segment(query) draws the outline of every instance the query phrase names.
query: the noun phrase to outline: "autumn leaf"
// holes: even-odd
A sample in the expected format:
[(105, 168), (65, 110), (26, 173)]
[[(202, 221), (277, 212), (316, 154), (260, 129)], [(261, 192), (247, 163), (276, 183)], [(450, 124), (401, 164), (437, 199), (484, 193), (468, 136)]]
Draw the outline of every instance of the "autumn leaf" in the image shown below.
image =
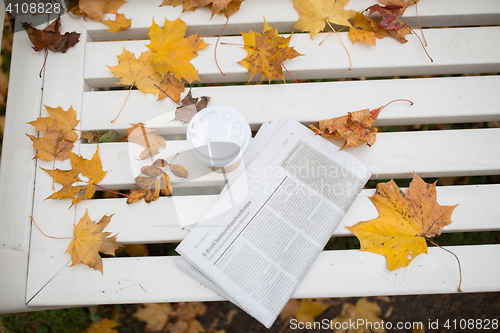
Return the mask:
[(78, 43), (80, 34), (75, 32), (66, 32), (63, 36), (59, 31), (61, 23), (60, 22), (60, 17), (59, 17), (44, 29), (40, 30), (33, 27), (29, 23), (23, 22), (22, 25), (28, 34), (29, 38), (33, 45), (33, 49), (36, 51), (41, 51), (45, 47), (54, 52), (60, 52), (64, 53), (71, 47)]
[(131, 19), (127, 19), (124, 14), (121, 13), (117, 14), (115, 20), (105, 20), (103, 23), (109, 27), (111, 28), (106, 31), (113, 33), (126, 30), (131, 27)]
[(299, 15), (299, 19), (296, 23), (293, 28), (302, 31), (309, 31), (312, 38), (318, 33), (324, 30), (326, 25), (328, 25), (333, 29), (332, 24), (337, 25), (350, 27), (352, 25), (349, 21), (357, 12), (353, 10), (345, 10), (344, 8), (350, 0), (293, 0), (294, 7)]
[(150, 60), (154, 53), (148, 50), (142, 53), (137, 60), (134, 54), (124, 48), (123, 49), (122, 53), (118, 56), (119, 64), (115, 66), (107, 66), (116, 77), (120, 79), (119, 84), (135, 86), (141, 91), (145, 93), (157, 94), (161, 91), (154, 85), (160, 85), (162, 81), (162, 77), (156, 70)]
[[(94, 195), (96, 188), (96, 184), (102, 180), (106, 174), (106, 172), (102, 170), (102, 166), (99, 154), (99, 148), (97, 147), (96, 152), (90, 161), (69, 151), (69, 156), (72, 168), (71, 170), (62, 170), (58, 169), (54, 170), (42, 169), (48, 173), (55, 181), (63, 186), (60, 190), (54, 193), (46, 199), (63, 199), (72, 198), (72, 206), (85, 198), (89, 199)], [(73, 186), (73, 184), (78, 182), (85, 182), (89, 185), (77, 185)], [(80, 178), (80, 174), (89, 180), (84, 180)], [(79, 195), (82, 191), (83, 193)]]
[(119, 246), (116, 241), (116, 236), (108, 237), (111, 233), (102, 231), (109, 223), (113, 215), (108, 216), (104, 215), (98, 223), (92, 222), (88, 215), (88, 209), (85, 214), (74, 228), (75, 239), (71, 241), (66, 252), (70, 253), (72, 260), (72, 266), (74, 266), (78, 263), (83, 263), (91, 268), (100, 271), (103, 275), (103, 269), (102, 260), (98, 252), (115, 256), (115, 250), (119, 248)]
[(119, 333), (119, 331), (115, 328), (119, 326), (119, 324), (115, 321), (107, 318), (103, 318), (97, 322), (92, 323), (83, 333)]
[(160, 158), (155, 161), (151, 166), (145, 166), (141, 168), (142, 175), (136, 177), (134, 181), (137, 188), (131, 190), (127, 202), (129, 204), (144, 199), (147, 204), (158, 199), (161, 194), (165, 196), (170, 196), (172, 193), (172, 186), (170, 177), (164, 172), (166, 167), (168, 166), (168, 162)]
[(207, 107), (207, 105), (211, 98), (208, 96), (203, 96), (194, 98), (192, 97), (191, 88), (188, 93), (182, 100), (179, 107), (176, 108), (175, 113), (175, 117), (170, 121), (180, 121), (184, 123), (189, 123), (196, 113), (203, 109)]
[(245, 0), (164, 0), (160, 6), (165, 6), (170, 5), (175, 7), (182, 4), (184, 11), (193, 10), (193, 11), (197, 8), (206, 6), (211, 8), (212, 12), (212, 18), (216, 13), (220, 14), (224, 14), (228, 18), (237, 11), (239, 10), (241, 3)]
[(403, 14), (407, 6), (400, 7), (402, 6), (393, 5), (381, 6), (376, 4), (367, 8), (370, 15), (375, 12), (379, 12), (382, 17), (382, 21), (379, 23), (379, 27), (387, 31), (389, 35), (395, 38), (402, 43), (407, 43), (406, 35), (412, 33), (411, 28), (404, 22), (400, 18)]
[(359, 223), (351, 227), (347, 227), (359, 240), (361, 244), (360, 251), (367, 251), (383, 255), (386, 257), (388, 267), (391, 271), (401, 267), (406, 267), (417, 256), (422, 253), (427, 253), (427, 246), (426, 239), (440, 235), (445, 225), (451, 224), (451, 215), (456, 206), (442, 206), (437, 203), (436, 183), (430, 184), (426, 183), (415, 173), (406, 195), (399, 188), (394, 181), (378, 184), (376, 192), (370, 199), (377, 209), (379, 217), (375, 219)]
[[(369, 332), (384, 333), (385, 331), (382, 318), (380, 320), (381, 309), (379, 305), (375, 302), (368, 301), (366, 298), (361, 298), (356, 303), (356, 305), (346, 302), (342, 304), (342, 310), (339, 316), (334, 318), (330, 326), (334, 328), (338, 327), (340, 328), (332, 330), (336, 333), (360, 333)], [(356, 325), (351, 325), (351, 323), (361, 323)]]
[(108, 0), (104, 1), (100, 0), (79, 0), (78, 7), (74, 8), (73, 12), (79, 15), (81, 14), (84, 18), (88, 17), (93, 20), (103, 22), (103, 15), (106, 13), (117, 14), (117, 10), (127, 1), (123, 0)]
[(187, 29), (186, 23), (178, 18), (173, 21), (165, 20), (163, 29), (153, 21), (149, 31), (150, 44), (146, 45), (154, 54), (150, 60), (154, 65), (155, 69), (164, 76), (169, 72), (173, 74), (176, 78), (180, 80), (184, 79), (190, 83), (199, 79), (198, 72), (190, 62), (194, 58), (198, 55), (196, 51), (204, 49), (208, 45), (196, 35), (192, 35), (188, 37), (184, 37)]
[(274, 79), (280, 78), (284, 81), (284, 76), (282, 70), (282, 62), (288, 59), (292, 59), (302, 55), (289, 46), (291, 36), (286, 38), (279, 36), (277, 29), (270, 26), (265, 22), (262, 34), (255, 32), (251, 30), (247, 33), (241, 33), (244, 40), (244, 49), (249, 53), (246, 57), (238, 63), (247, 68), (250, 75), (249, 81), (260, 72), (262, 72), (261, 83), (264, 78), (268, 77), (269, 82)]
[(181, 94), (185, 89), (183, 82), (175, 77), (173, 74), (167, 73), (162, 79), (158, 87), (159, 91), (160, 91), (158, 95), (158, 100), (164, 99), (164, 98), (168, 97), (174, 101), (179, 103)]
[(351, 40), (354, 44), (356, 40), (375, 46), (377, 38), (381, 39), (388, 36), (387, 30), (381, 29), (377, 21), (367, 17), (360, 13), (356, 13), (353, 19), (353, 23), (349, 30), (348, 35)]
[(381, 110), (390, 104), (396, 101), (406, 101), (412, 103), (411, 101), (405, 100), (394, 100), (383, 106), (373, 110), (366, 109), (348, 113), (348, 115), (343, 116), (321, 121), (319, 123), (319, 129), (313, 125), (309, 126), (316, 134), (337, 139), (341, 139), (346, 141), (341, 149), (344, 149), (361, 145), (365, 143), (369, 146), (373, 145), (376, 139), (377, 128), (374, 128), (373, 125)]
[(43, 137), (36, 137), (32, 135), (26, 134), (33, 142), (33, 146), (37, 152), (34, 159), (41, 159), (46, 161), (50, 161), (54, 159), (63, 160), (68, 159), (71, 148), (72, 149), (74, 141), (65, 140), (63, 132), (59, 129), (58, 125), (55, 121), (52, 126), (46, 129), (46, 132)]
[(63, 107), (54, 108), (44, 105), (46, 109), (49, 114), (49, 117), (39, 117), (36, 121), (32, 121), (27, 124), (34, 126), (39, 131), (46, 131), (50, 127), (56, 122), (63, 135), (64, 140), (73, 141), (73, 142), (78, 139), (78, 135), (75, 130), (77, 125), (79, 124), (79, 120), (76, 119), (76, 111), (71, 107), (66, 111), (61, 108)]
[(162, 331), (165, 326), (172, 315), (173, 309), (170, 303), (146, 303), (135, 312), (133, 316), (141, 321), (146, 322), (145, 330), (149, 332)]
[(127, 140), (140, 145), (146, 147), (139, 157), (142, 160), (155, 155), (158, 154), (160, 146), (165, 148), (166, 144), (164, 137), (151, 133), (157, 130), (155, 129), (150, 129), (145, 127), (143, 123), (138, 123), (134, 124), (130, 124), (133, 126), (131, 128), (124, 130), (128, 133)]
[(145, 331), (152, 332), (158, 331), (174, 333), (188, 333), (203, 332), (205, 331), (202, 325), (195, 318), (206, 313), (206, 306), (200, 302), (181, 302), (176, 305), (172, 305), (168, 303), (152, 303), (144, 304), (133, 314), (137, 319), (146, 323)]

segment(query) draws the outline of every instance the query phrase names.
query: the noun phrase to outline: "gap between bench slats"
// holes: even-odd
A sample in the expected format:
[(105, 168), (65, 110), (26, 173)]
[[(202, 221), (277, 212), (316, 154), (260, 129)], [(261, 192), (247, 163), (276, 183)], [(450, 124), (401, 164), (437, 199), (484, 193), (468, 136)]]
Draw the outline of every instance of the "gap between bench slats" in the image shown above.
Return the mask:
[[(486, 129), (452, 130), (378, 133), (376, 142), (372, 147), (362, 146), (349, 148), (349, 152), (369, 166), (372, 171), (372, 179), (411, 178), (414, 170), (422, 177), (466, 176), (498, 174), (500, 170), (500, 155), (490, 153), (500, 151), (500, 129)], [(143, 148), (134, 143), (109, 143), (98, 145), (104, 171), (108, 171), (100, 185), (110, 189), (123, 189), (133, 187), (134, 176), (139, 175), (140, 165), (151, 165), (151, 160), (139, 162), (135, 159)], [(206, 174), (207, 167), (201, 164), (190, 152), (186, 141), (168, 141), (166, 147), (154, 158), (172, 156), (178, 152), (185, 152), (185, 159), (180, 157), (176, 162), (184, 166), (191, 175), (183, 181), (173, 181), (173, 186), (224, 186), (224, 179), (221, 174), (211, 172)], [(90, 158), (96, 150), (96, 144), (82, 144), (80, 149), (83, 157)], [(139, 148), (138, 152), (130, 153), (128, 148), (133, 149)]]
[[(437, 2), (421, 2), (417, 5), (420, 23), (424, 27), (462, 26), (500, 24), (500, 4), (495, 0), (476, 0), (472, 1), (462, 0), (444, 0)], [(277, 28), (280, 33), (291, 32), (294, 25), (299, 17), (290, 0), (253, 0), (243, 2), (240, 10), (232, 15), (223, 33), (226, 35), (231, 34), (238, 34), (238, 30), (246, 33), (250, 29), (261, 32), (263, 25), (263, 16), (270, 25)], [(181, 13), (181, 5), (174, 8), (170, 6), (158, 7), (160, 2), (156, 0), (140, 0), (140, 6), (137, 0), (125, 3), (119, 11), (125, 13), (126, 17), (132, 18), (132, 26), (128, 31), (112, 34), (107, 33), (108, 27), (97, 22), (87, 20), (85, 24), (91, 37), (96, 40), (133, 39), (144, 38), (144, 33), (148, 32), (153, 18), (159, 24), (163, 24), (164, 19), (175, 20)], [(194, 11), (183, 12), (181, 18), (188, 24), (188, 34), (213, 35), (219, 35), (226, 20), (225, 16), (215, 15), (210, 21), (211, 9), (201, 8)], [(361, 11), (374, 4), (374, 0), (351, 0), (344, 8)], [(418, 27), (418, 23), (415, 6), (411, 6), (404, 14), (403, 20), (413, 27)], [(113, 18), (110, 14), (104, 18)], [(77, 20), (84, 21), (79, 16)]]
[[(139, 258), (116, 258), (104, 259), (104, 275), (81, 265), (63, 268), (38, 294), (28, 305), (80, 305), (155, 302), (206, 301), (222, 300), (222, 298), (178, 269), (175, 265), (179, 257), (143, 257)], [(314, 263), (293, 296), (297, 298), (363, 296), (440, 293), (456, 293), (459, 277), (456, 259), (447, 252), (435, 247), (428, 250), (429, 255), (418, 255), (409, 266), (391, 272), (387, 269), (384, 256), (355, 250), (323, 251)], [(463, 292), (485, 292), (498, 290), (500, 267), (500, 244), (492, 245), (458, 246), (447, 247), (460, 258), (463, 278), (462, 287)]]
[[(349, 49), (353, 64), (352, 70), (348, 70), (349, 66), (347, 55), (341, 43), (337, 40), (329, 40), (321, 45), (318, 43), (328, 34), (321, 34), (312, 42), (308, 34), (294, 34), (289, 45), (294, 46), (296, 50), (305, 55), (285, 62), (287, 68), (297, 80), (308, 79), (414, 75), (427, 75), (496, 72), (500, 65), (500, 45), (490, 41), (500, 39), (500, 27), (479, 27), (477, 28), (464, 28), (430, 29), (426, 30), (427, 49), (435, 62), (430, 61), (425, 54), (416, 36), (409, 36), (408, 43), (403, 44), (392, 38), (386, 38), (378, 41), (376, 48), (370, 45), (352, 44), (345, 33), (339, 33), (342, 39)], [(226, 76), (222, 75), (215, 64), (214, 55), (214, 48), (217, 38), (205, 38), (209, 45), (206, 49), (199, 51), (199, 56), (190, 61), (198, 71), (202, 83), (225, 82), (245, 82), (249, 80), (246, 68), (238, 64), (248, 53), (240, 47), (232, 45), (219, 45), (217, 56), (219, 65)], [(148, 49), (144, 46), (150, 41), (127, 41), (92, 43), (87, 43), (84, 76), (86, 82), (93, 87), (112, 87), (117, 80), (106, 65), (111, 66), (118, 64), (117, 55), (121, 54), (124, 47), (138, 56)], [(220, 42), (243, 43), (243, 37), (223, 37)], [(260, 73), (253, 80), (260, 80)]]
[[(76, 207), (76, 216), (83, 216), (87, 209), (97, 216), (114, 213), (112, 220), (105, 230), (117, 235), (117, 241), (122, 244), (133, 243), (179, 242), (188, 234), (188, 230), (179, 227), (188, 225), (190, 230), (208, 211), (219, 197), (215, 195), (205, 195), (203, 196), (186, 196), (162, 197), (156, 202), (148, 204), (141, 202), (127, 205), (124, 199), (101, 199), (84, 201)], [(500, 208), (497, 202), (500, 195), (500, 185), (437, 186), (438, 193), (437, 200), (440, 205), (458, 205), (452, 216), (452, 223), (444, 228), (444, 232), (463, 232), (500, 230)], [(374, 194), (375, 190), (369, 189), (361, 192), (335, 231), (333, 235), (338, 236), (353, 236), (345, 226), (351, 226), (361, 221), (366, 221), (378, 217), (376, 209), (368, 198)], [(481, 211), (481, 219), (476, 218)]]
[[(500, 89), (500, 76), (475, 76), (471, 77), (457, 77), (387, 80), (373, 80), (334, 82), (247, 85), (193, 88), (192, 93), (194, 97), (211, 96), (210, 105), (225, 105), (233, 107), (243, 114), (255, 131), (264, 122), (290, 117), (304, 123), (309, 123), (344, 115), (350, 112), (367, 108), (372, 109), (379, 107), (394, 99), (402, 98), (412, 100), (415, 104), (410, 107), (408, 103), (399, 102), (381, 112), (375, 124), (377, 126), (495, 121), (500, 120), (500, 105), (497, 99), (497, 93)], [(153, 94), (144, 95), (141, 91), (135, 90), (131, 91), (122, 113), (114, 123), (110, 122), (116, 115), (125, 101), (128, 91), (114, 91), (84, 92), (82, 108), (81, 131), (113, 129), (125, 134), (124, 130), (130, 127), (130, 122), (144, 122), (148, 127), (158, 129), (157, 134), (186, 133), (186, 125), (178, 121), (168, 122), (174, 118), (176, 105), (169, 98), (158, 102)]]

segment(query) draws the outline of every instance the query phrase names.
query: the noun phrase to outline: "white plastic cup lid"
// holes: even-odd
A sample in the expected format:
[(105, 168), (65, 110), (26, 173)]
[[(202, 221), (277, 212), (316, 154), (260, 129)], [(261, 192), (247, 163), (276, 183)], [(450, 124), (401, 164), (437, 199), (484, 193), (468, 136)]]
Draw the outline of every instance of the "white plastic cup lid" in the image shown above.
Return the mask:
[(188, 125), (187, 133), (187, 140), (192, 153), (203, 163), (208, 166), (215, 167), (224, 167), (232, 164), (238, 161), (246, 151), (251, 139), (251, 130), (249, 125), (245, 118), (239, 112), (232, 108), (225, 106), (212, 106), (204, 109), (199, 112), (193, 117)]

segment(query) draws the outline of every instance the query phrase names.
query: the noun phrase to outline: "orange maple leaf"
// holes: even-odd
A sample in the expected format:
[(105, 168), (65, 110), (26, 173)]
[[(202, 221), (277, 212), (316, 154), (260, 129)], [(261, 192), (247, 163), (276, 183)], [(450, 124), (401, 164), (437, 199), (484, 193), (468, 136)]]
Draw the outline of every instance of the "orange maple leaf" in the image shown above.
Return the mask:
[(360, 13), (356, 13), (353, 19), (353, 23), (349, 30), (348, 35), (353, 43), (357, 40), (370, 44), (375, 46), (377, 38), (381, 39), (386, 37), (389, 35), (386, 30), (380, 28), (378, 22), (372, 19), (367, 17)]
[(151, 42), (146, 46), (154, 53), (150, 60), (158, 72), (164, 76), (169, 72), (176, 76), (176, 78), (180, 80), (184, 79), (190, 83), (199, 79), (198, 72), (190, 62), (194, 58), (198, 55), (196, 51), (204, 49), (208, 45), (196, 35), (192, 35), (188, 37), (184, 37), (187, 29), (186, 23), (178, 18), (173, 21), (165, 20), (163, 29), (153, 21), (148, 34)]
[(116, 243), (116, 236), (108, 237), (111, 233), (109, 232), (103, 232), (103, 230), (109, 223), (113, 214), (109, 216), (104, 215), (98, 223), (93, 222), (88, 215), (88, 209), (85, 214), (74, 228), (74, 232), (75, 238), (69, 245), (66, 252), (70, 253), (72, 260), (72, 266), (73, 266), (80, 262), (88, 266), (93, 269), (100, 271), (103, 275), (103, 265), (99, 252), (115, 256), (115, 251), (121, 246)]
[(299, 19), (296, 23), (293, 28), (303, 31), (309, 31), (312, 38), (318, 33), (324, 30), (326, 25), (327, 25), (333, 30), (332, 24), (337, 25), (350, 27), (352, 25), (349, 21), (357, 12), (353, 10), (345, 10), (344, 8), (350, 0), (293, 0), (294, 7), (299, 15)]
[(376, 253), (385, 256), (389, 270), (394, 270), (401, 267), (406, 267), (417, 256), (422, 253), (427, 253), (427, 246), (426, 239), (440, 235), (444, 227), (452, 223), (451, 215), (456, 206), (442, 206), (437, 203), (436, 183), (430, 184), (424, 182), (415, 172), (406, 196), (394, 181), (377, 184), (376, 192), (370, 199), (377, 209), (379, 217), (375, 219), (362, 222), (347, 228), (359, 239), (361, 246), (360, 250)]
[(277, 29), (270, 26), (265, 22), (262, 34), (255, 32), (251, 30), (247, 33), (241, 33), (243, 37), (245, 46), (243, 48), (249, 53), (246, 57), (238, 63), (247, 68), (250, 75), (249, 81), (260, 72), (262, 72), (261, 83), (264, 78), (268, 77), (268, 81), (279, 78), (285, 80), (282, 70), (282, 62), (288, 59), (292, 59), (302, 55), (292, 48), (288, 46), (292, 36), (286, 38), (279, 36)]
[(160, 6), (165, 6), (170, 5), (175, 7), (182, 4), (183, 6), (183, 11), (194, 10), (200, 7), (210, 7), (212, 11), (212, 17), (216, 14), (224, 14), (228, 18), (237, 11), (240, 9), (241, 3), (245, 0), (164, 0)]
[(74, 141), (71, 141), (64, 139), (64, 135), (55, 121), (52, 126), (46, 128), (46, 132), (43, 137), (36, 137), (32, 135), (26, 134), (33, 142), (33, 146), (37, 151), (34, 159), (38, 158), (46, 161), (50, 161), (54, 159), (63, 160), (68, 159), (71, 148), (72, 149)]
[(117, 10), (127, 1), (123, 0), (108, 0), (104, 1), (100, 0), (78, 0), (78, 7), (73, 8), (72, 12), (78, 15), (82, 15), (85, 19), (88, 16), (90, 19), (102, 22), (103, 20), (103, 15), (106, 13), (117, 14)]
[(108, 19), (103, 22), (103, 23), (111, 28), (106, 31), (113, 33), (114, 33), (127, 30), (131, 25), (131, 19), (127, 19), (124, 14), (120, 13), (116, 15), (115, 20)]
[(381, 110), (390, 104), (396, 101), (405, 101), (410, 102), (412, 106), (414, 104), (410, 101), (406, 100), (394, 100), (383, 106), (373, 110), (366, 109), (348, 113), (348, 115), (343, 116), (321, 121), (319, 123), (319, 129), (312, 125), (309, 126), (316, 134), (337, 139), (347, 140), (346, 141), (341, 149), (344, 149), (361, 145), (365, 143), (369, 146), (373, 145), (376, 139), (377, 128), (374, 128), (373, 125), (377, 118)]
[(155, 155), (158, 154), (160, 146), (165, 148), (166, 142), (164, 138), (158, 135), (151, 133), (158, 129), (150, 129), (145, 127), (143, 123), (137, 123), (135, 124), (130, 124), (133, 126), (131, 128), (124, 130), (128, 133), (127, 140), (140, 145), (146, 147), (139, 157), (142, 160)]
[(53, 126), (56, 122), (63, 135), (64, 140), (73, 141), (73, 142), (78, 139), (78, 135), (75, 130), (77, 125), (79, 124), (79, 120), (76, 119), (76, 111), (71, 107), (66, 111), (60, 107), (54, 108), (44, 105), (46, 109), (49, 114), (49, 117), (40, 117), (35, 121), (27, 122), (31, 125), (35, 127), (39, 131), (47, 131), (49, 127)]
[[(69, 156), (72, 168), (71, 170), (59, 170), (61, 169), (50, 170), (42, 168), (42, 170), (46, 171), (55, 181), (63, 186), (60, 190), (54, 193), (46, 199), (63, 199), (70, 198), (72, 199), (72, 203), (70, 207), (86, 198), (90, 199), (94, 195), (96, 188), (96, 184), (102, 180), (106, 174), (106, 171), (103, 171), (101, 161), (99, 155), (99, 148), (97, 147), (96, 152), (90, 161), (69, 151)], [(89, 185), (72, 185), (77, 182), (85, 182)], [(80, 174), (88, 179), (87, 181), (81, 180), (79, 176)], [(83, 193), (79, 195), (82, 191)]]

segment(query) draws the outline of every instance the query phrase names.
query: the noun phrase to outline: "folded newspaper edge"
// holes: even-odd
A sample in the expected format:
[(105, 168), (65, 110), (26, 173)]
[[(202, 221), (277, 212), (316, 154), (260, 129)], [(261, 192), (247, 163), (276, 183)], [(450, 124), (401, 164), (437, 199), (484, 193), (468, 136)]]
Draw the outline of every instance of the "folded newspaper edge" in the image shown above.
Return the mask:
[(179, 268), (220, 295), (231, 301), (269, 328), (274, 322), (311, 266), (330, 238), (333, 232), (371, 175), (368, 166), (294, 120), (288, 119), (263, 124), (244, 157), (244, 163), (230, 175), (230, 180), (221, 193), (217, 202), (175, 250), (182, 256), (178, 263)]

